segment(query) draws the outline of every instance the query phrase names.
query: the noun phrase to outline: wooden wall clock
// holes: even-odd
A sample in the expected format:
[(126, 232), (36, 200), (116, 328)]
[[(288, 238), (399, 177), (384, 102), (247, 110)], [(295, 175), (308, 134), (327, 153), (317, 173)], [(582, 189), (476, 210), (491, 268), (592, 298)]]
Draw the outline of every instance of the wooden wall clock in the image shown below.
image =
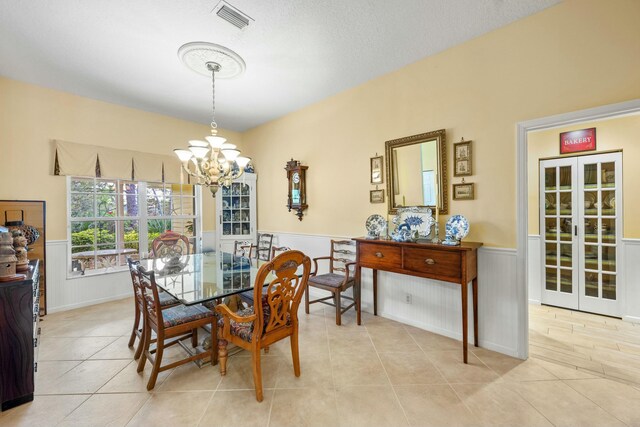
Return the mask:
[(306, 171), (309, 166), (302, 166), (299, 161), (291, 159), (285, 168), (287, 172), (288, 186), (288, 201), (287, 206), (289, 212), (295, 210), (300, 222), (303, 218), (303, 211), (308, 208), (306, 196)]

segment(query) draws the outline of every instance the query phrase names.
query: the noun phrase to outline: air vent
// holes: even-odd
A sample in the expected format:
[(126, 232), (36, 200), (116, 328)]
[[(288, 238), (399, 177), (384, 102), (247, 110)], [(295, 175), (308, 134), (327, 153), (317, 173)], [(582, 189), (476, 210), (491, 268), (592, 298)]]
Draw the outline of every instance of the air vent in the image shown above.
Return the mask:
[(222, 1), (215, 7), (214, 11), (218, 16), (241, 30), (248, 26), (253, 19), (247, 15), (238, 10), (238, 9), (223, 1)]

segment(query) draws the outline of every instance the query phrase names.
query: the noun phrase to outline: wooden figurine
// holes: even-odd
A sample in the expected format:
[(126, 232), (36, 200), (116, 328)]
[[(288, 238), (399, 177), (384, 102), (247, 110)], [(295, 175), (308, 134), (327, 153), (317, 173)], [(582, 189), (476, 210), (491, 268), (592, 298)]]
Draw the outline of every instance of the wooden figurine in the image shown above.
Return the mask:
[(16, 267), (16, 271), (19, 272), (27, 271), (29, 269), (28, 260), (27, 238), (25, 236), (22, 230), (18, 229), (14, 229), (11, 231), (13, 238), (13, 246), (15, 251), (15, 255), (17, 259)]
[(13, 240), (10, 232), (0, 232), (0, 278), (5, 278), (9, 277), (13, 278), (16, 274), (16, 266), (17, 260), (13, 246)]

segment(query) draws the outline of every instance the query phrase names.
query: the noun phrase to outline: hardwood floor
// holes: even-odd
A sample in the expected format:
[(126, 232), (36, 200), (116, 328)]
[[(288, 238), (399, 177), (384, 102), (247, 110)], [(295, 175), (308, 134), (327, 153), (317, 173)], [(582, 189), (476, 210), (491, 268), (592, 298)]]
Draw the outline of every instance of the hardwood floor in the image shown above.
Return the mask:
[(548, 306), (530, 305), (530, 356), (536, 358), (575, 368), (579, 371), (635, 384), (640, 384), (640, 324), (625, 322), (619, 319)]

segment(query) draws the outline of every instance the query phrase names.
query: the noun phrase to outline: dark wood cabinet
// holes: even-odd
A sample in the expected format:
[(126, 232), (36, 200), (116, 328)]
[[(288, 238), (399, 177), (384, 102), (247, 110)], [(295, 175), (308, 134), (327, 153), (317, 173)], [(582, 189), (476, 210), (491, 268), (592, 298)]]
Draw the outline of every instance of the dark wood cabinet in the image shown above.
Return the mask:
[(2, 411), (33, 400), (34, 386), (34, 373), (37, 366), (35, 349), (38, 344), (39, 294), (39, 261), (30, 261), (28, 274), (26, 280), (7, 282), (0, 282), (0, 402)]
[(373, 272), (373, 281), (374, 315), (377, 315), (377, 271), (380, 270), (455, 283), (461, 285), (461, 299), (463, 347), (463, 360), (467, 363), (467, 290), (468, 282), (472, 283), (472, 300), (474, 328), (474, 344), (478, 347), (478, 292), (477, 269), (477, 250), (483, 243), (465, 242), (458, 246), (447, 246), (439, 244), (403, 242), (397, 242), (390, 240), (370, 240), (363, 238), (356, 238), (357, 254), (356, 277), (360, 280), (362, 268), (371, 268)]

